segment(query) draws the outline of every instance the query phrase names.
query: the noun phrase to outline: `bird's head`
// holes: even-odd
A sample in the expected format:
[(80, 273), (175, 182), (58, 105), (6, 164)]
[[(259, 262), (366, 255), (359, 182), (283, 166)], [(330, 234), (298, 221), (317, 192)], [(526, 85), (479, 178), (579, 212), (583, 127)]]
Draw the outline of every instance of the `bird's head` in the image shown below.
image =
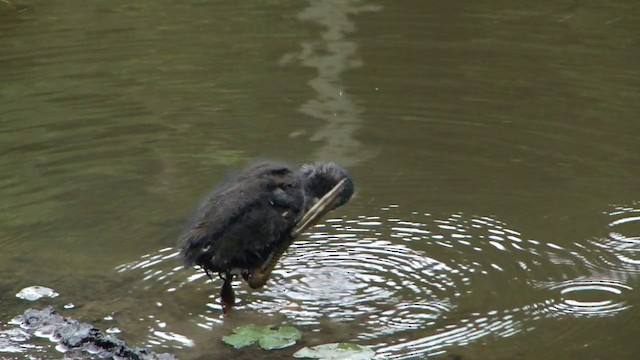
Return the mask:
[(302, 173), (305, 185), (305, 192), (309, 199), (309, 206), (325, 195), (336, 185), (342, 180), (345, 179), (344, 185), (337, 198), (334, 208), (344, 205), (352, 196), (354, 192), (354, 183), (352, 178), (343, 168), (332, 162), (318, 162), (313, 164), (306, 164), (301, 167), (300, 172)]

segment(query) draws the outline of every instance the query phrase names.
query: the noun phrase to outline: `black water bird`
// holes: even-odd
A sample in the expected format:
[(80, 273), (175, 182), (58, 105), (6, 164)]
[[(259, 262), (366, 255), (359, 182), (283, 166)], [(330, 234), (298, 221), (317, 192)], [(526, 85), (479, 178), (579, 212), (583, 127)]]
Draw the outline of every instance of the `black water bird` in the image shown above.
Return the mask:
[(221, 296), (225, 313), (234, 303), (235, 298), (231, 282), (235, 275), (241, 275), (251, 288), (258, 288), (264, 285), (280, 257), (299, 234), (316, 223), (328, 212), (346, 203), (354, 192), (353, 180), (344, 169), (333, 163), (322, 162), (304, 165), (299, 169), (293, 169), (286, 164), (275, 162), (261, 162), (249, 167), (213, 190), (201, 204), (190, 223), (178, 241), (181, 256), (186, 266), (199, 266), (211, 277), (216, 273), (223, 281)]

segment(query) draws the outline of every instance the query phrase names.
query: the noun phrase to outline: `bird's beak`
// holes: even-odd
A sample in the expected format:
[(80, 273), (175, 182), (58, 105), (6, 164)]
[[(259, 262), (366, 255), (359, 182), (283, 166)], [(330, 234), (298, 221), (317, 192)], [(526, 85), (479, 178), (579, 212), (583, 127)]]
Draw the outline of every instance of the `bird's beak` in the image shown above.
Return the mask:
[(345, 186), (346, 179), (343, 179), (327, 193), (304, 215), (291, 232), (287, 240), (283, 242), (281, 246), (275, 249), (261, 267), (252, 269), (247, 282), (251, 288), (260, 288), (265, 284), (273, 270), (284, 253), (300, 234), (316, 224), (330, 211), (335, 208), (338, 196)]
[(322, 219), (322, 217), (335, 208), (338, 196), (345, 186), (346, 179), (343, 179), (335, 186), (316, 203), (303, 217), (297, 224), (291, 233), (292, 238), (295, 238), (307, 229), (316, 224)]

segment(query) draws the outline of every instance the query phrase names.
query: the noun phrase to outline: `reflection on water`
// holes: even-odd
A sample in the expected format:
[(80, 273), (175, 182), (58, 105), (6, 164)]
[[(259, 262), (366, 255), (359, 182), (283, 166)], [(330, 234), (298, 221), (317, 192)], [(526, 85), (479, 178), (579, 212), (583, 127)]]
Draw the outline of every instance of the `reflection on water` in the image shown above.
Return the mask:
[[(464, 345), (488, 336), (507, 337), (523, 331), (535, 331), (537, 321), (543, 319), (573, 317), (597, 318), (615, 315), (630, 308), (628, 296), (635, 289), (624, 280), (640, 271), (637, 265), (634, 270), (621, 254), (639, 250), (636, 242), (626, 242), (624, 247), (599, 247), (589, 240), (570, 249), (551, 243), (532, 239), (494, 218), (461, 214), (441, 217), (413, 212), (409, 218), (403, 217), (399, 207), (394, 205), (380, 210), (377, 215), (330, 219), (296, 242), (281, 262), (267, 286), (262, 291), (247, 291), (246, 286), (239, 286), (238, 295), (243, 304), (233, 311), (284, 316), (286, 322), (312, 329), (322, 328), (326, 321), (349, 324), (351, 340), (366, 343), (374, 347), (381, 356), (401, 359), (441, 353), (454, 346)], [(167, 248), (116, 268), (121, 273), (137, 272), (141, 289), (181, 294), (190, 293), (201, 301), (191, 318), (198, 328), (212, 330), (224, 323), (217, 297), (217, 284), (195, 271), (182, 269), (176, 262), (174, 249)], [(636, 208), (611, 212), (610, 241), (620, 241), (620, 224), (639, 224)], [(617, 265), (611, 262), (595, 263), (588, 254), (593, 251), (599, 251), (611, 258), (621, 259)], [(153, 327), (149, 334), (148, 345), (157, 345), (169, 338), (158, 335)], [(626, 239), (637, 239), (638, 231), (624, 235)], [(495, 296), (499, 294), (518, 293), (517, 297)], [(189, 334), (174, 335), (188, 342)]]
[(355, 24), (351, 16), (365, 12), (381, 10), (380, 6), (373, 5), (361, 0), (330, 0), (326, 1), (310, 1), (308, 6), (297, 15), (298, 19), (321, 26), (323, 30), (318, 40), (301, 42), (301, 51), (284, 55), (280, 62), (284, 65), (296, 60), (306, 67), (314, 68), (318, 75), (307, 83), (315, 91), (316, 97), (301, 105), (299, 110), (310, 117), (320, 120), (326, 124), (312, 136), (310, 140), (325, 142), (315, 155), (319, 159), (332, 159), (346, 166), (352, 166), (366, 159), (371, 155), (355, 137), (356, 132), (361, 126), (363, 109), (355, 103), (342, 81), (341, 76), (345, 71), (362, 66), (362, 61), (358, 54), (358, 45), (353, 41), (348, 40), (347, 36), (355, 31)]

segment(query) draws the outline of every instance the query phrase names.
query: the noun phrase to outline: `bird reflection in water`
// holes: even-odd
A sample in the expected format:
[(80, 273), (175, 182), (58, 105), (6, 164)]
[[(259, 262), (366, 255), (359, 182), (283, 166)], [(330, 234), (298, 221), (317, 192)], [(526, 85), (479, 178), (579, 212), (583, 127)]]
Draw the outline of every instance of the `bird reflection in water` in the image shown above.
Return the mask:
[(178, 242), (181, 256), (186, 266), (196, 266), (202, 268), (211, 279), (216, 272), (223, 282), (220, 294), (225, 314), (234, 304), (235, 300), (232, 282), (236, 275), (241, 275), (251, 288), (257, 289), (265, 284), (280, 258), (298, 235), (318, 222), (328, 212), (346, 203), (354, 192), (353, 180), (344, 169), (333, 163), (322, 162), (304, 165), (299, 169), (293, 169), (288, 165), (277, 162), (261, 162), (249, 167), (212, 191), (200, 206)]

